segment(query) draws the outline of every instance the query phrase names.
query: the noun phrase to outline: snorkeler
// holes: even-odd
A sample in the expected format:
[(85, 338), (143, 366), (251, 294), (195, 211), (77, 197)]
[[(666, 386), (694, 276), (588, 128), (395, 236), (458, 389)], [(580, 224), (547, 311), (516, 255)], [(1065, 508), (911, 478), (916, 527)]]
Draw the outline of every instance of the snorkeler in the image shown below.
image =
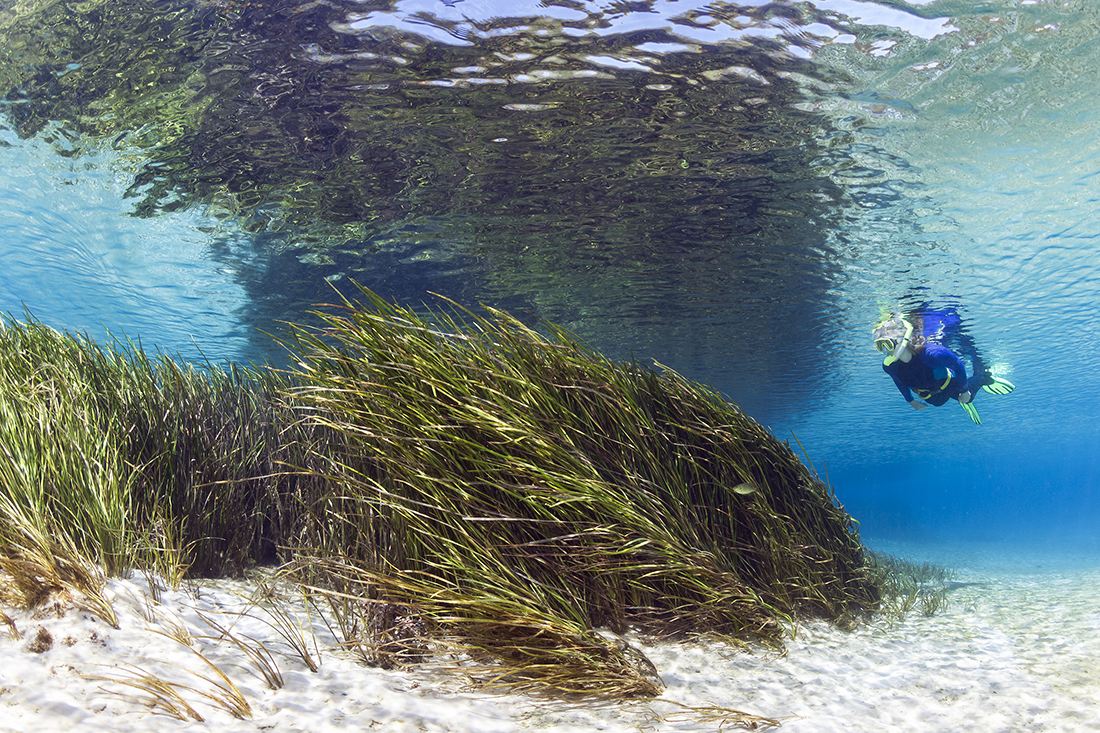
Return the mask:
[[(919, 310), (904, 316), (894, 316), (875, 327), (873, 333), (875, 348), (885, 355), (883, 370), (892, 378), (905, 400), (917, 410), (931, 406), (941, 406), (954, 397), (975, 424), (982, 423), (973, 401), (980, 389), (999, 395), (1010, 394), (1016, 387), (1006, 380), (993, 376), (986, 371), (979, 355), (967, 337), (956, 329), (960, 321), (955, 313), (944, 311)], [(949, 331), (970, 346), (974, 374), (968, 378), (964, 362), (954, 351), (938, 342)]]

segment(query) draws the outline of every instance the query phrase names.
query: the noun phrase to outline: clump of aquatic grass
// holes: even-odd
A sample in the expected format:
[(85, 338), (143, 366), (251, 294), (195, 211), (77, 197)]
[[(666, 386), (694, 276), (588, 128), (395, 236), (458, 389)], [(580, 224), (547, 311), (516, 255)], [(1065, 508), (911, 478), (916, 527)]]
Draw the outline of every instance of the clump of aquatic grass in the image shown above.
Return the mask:
[(489, 309), (484, 317), (456, 308), (421, 316), (362, 291), (365, 302), (350, 302), (325, 315), (321, 332), (296, 329), (293, 343), (298, 359), (296, 403), (310, 420), (345, 437), (343, 450), (327, 455), (330, 493), (310, 506), (315, 573), (329, 572), (332, 589), (356, 582), (367, 600), (417, 609), (442, 634), (507, 666), (500, 680), (541, 679), (554, 690), (653, 694), (653, 683), (590, 630), (599, 627), (667, 636), (709, 632), (779, 642), (782, 622), (801, 614), (844, 621), (874, 608), (880, 595), (850, 520), (829, 491), (784, 444), (723, 398), (671, 372), (658, 373), (637, 363), (611, 363), (552, 325), (547, 337), (502, 312)]
[(954, 575), (950, 569), (929, 562), (917, 562), (880, 553), (869, 553), (872, 563), (872, 570), (883, 593), (879, 609), (880, 614), (889, 620), (899, 621), (915, 610), (926, 616), (932, 616), (948, 607), (947, 593)]
[(0, 326), (0, 543), (0, 556), (20, 567), (56, 565), (48, 575), (66, 581), (85, 560), (114, 576), (138, 567), (154, 571), (174, 586), (188, 573), (203, 575), (236, 572), (255, 563), (273, 561), (298, 528), (300, 498), (311, 478), (292, 467), (308, 467), (317, 450), (315, 429), (298, 422), (280, 396), (288, 390), (285, 377), (270, 369), (184, 365), (164, 356), (153, 359), (131, 344), (99, 345), (84, 336), (58, 332), (32, 320), (21, 322), (8, 318)]
[(274, 631), (285, 643), (291, 651), (293, 656), (300, 660), (312, 672), (318, 672), (320, 665), (320, 654), (309, 611), (309, 605), (306, 604), (304, 614), (299, 614), (287, 603), (272, 596), (269, 602), (262, 604), (256, 603), (257, 611), (249, 610), (245, 614), (262, 622)]
[(327, 573), (325, 588), (310, 587), (307, 579), (315, 574), (303, 564), (309, 562), (301, 559), (295, 567), (288, 569), (289, 573), (298, 575), (311, 603), (317, 608), (319, 618), (336, 641), (335, 650), (349, 656), (366, 665), (387, 669), (410, 666), (421, 661), (427, 656), (425, 642), (427, 636), (424, 620), (419, 612), (387, 603), (376, 603), (368, 600), (371, 588), (369, 582), (359, 587), (345, 582), (334, 588), (333, 581), (340, 576)]
[(109, 675), (87, 675), (86, 679), (116, 684), (127, 690), (136, 690), (145, 694), (137, 696), (142, 700), (174, 717), (184, 721), (190, 718), (203, 723), (204, 719), (184, 694), (200, 698), (210, 704), (224, 710), (237, 719), (247, 719), (252, 717), (251, 705), (227, 675), (201, 653), (189, 647), (185, 647), (203, 662), (210, 671), (209, 673), (193, 671), (177, 665), (166, 665), (185, 673), (190, 681), (183, 682), (152, 673), (136, 665), (122, 665)]
[[(200, 723), (205, 720), (187, 698), (199, 698), (239, 719), (252, 718), (252, 710), (249, 701), (227, 674), (205, 655), (193, 646), (197, 638), (218, 642), (225, 639), (242, 651), (249, 660), (256, 664), (265, 681), (274, 689), (282, 685), (282, 678), (273, 660), (262, 645), (249, 638), (236, 636), (200, 611), (199, 616), (209, 626), (220, 633), (217, 637), (196, 637), (177, 619), (170, 619), (169, 630), (150, 629), (155, 633), (176, 642), (202, 664), (202, 672), (181, 665), (161, 662), (160, 667), (177, 673), (172, 675), (154, 673), (134, 664), (117, 665), (112, 674), (86, 675), (86, 679), (112, 683), (126, 690), (136, 690), (143, 693), (139, 698), (153, 707), (181, 720), (192, 718)], [(188, 681), (172, 678), (181, 676)], [(122, 692), (107, 690), (125, 696)]]
[[(455, 307), (423, 316), (386, 303), (365, 290), (363, 303), (346, 302), (325, 318), (322, 330), (294, 329), (288, 339), (298, 364), (292, 374), (266, 368), (183, 364), (124, 343), (108, 347), (31, 322), (6, 321), (0, 331), (0, 566), (28, 604), (54, 589), (85, 594), (108, 620), (114, 619), (102, 593), (104, 578), (136, 568), (176, 586), (183, 578), (241, 572), (258, 562), (291, 561), (288, 572), (310, 595), (307, 609), (327, 609), (343, 646), (373, 665), (408, 665), (433, 655), (450, 655), (465, 673), (484, 684), (570, 696), (653, 696), (662, 686), (650, 662), (617, 635), (630, 630), (661, 637), (712, 633), (779, 644), (785, 622), (808, 615), (849, 624), (879, 605), (882, 577), (873, 573), (849, 518), (824, 484), (781, 442), (720, 396), (671, 372), (606, 360), (560, 329), (545, 324), (546, 335), (497, 310), (479, 316)], [(311, 669), (319, 662), (311, 622), (273, 607), (269, 623)], [(129, 679), (163, 705), (191, 716), (166, 687), (139, 671)], [(252, 662), (269, 672), (270, 656), (261, 653)]]
[(0, 610), (0, 623), (3, 623), (7, 628), (10, 638), (17, 640), (22, 639), (22, 633), (20, 632), (14, 619), (6, 613)]
[[(372, 656), (386, 661), (380, 666), (398, 666), (420, 661), (432, 653), (461, 661), (453, 664), (481, 687), (592, 698), (652, 697), (663, 688), (653, 664), (636, 650), (536, 601), (522, 587), (462, 587), (422, 573), (376, 573), (346, 558), (304, 558), (292, 570), (308, 590), (321, 595), (354, 599), (373, 608), (375, 618), (415, 619), (414, 628), (404, 623), (405, 634), (395, 632), (395, 624), (388, 624), (357, 640), (362, 645), (372, 644)], [(325, 585), (310, 585), (310, 577)], [(400, 605), (392, 601), (398, 597), (406, 602)]]
[(206, 721), (183, 695), (180, 685), (163, 679), (139, 667), (128, 665), (111, 675), (87, 675), (86, 679), (110, 683), (122, 686), (125, 690), (134, 690), (141, 694), (131, 696), (123, 692), (109, 689), (105, 690), (126, 698), (133, 697), (157, 710), (183, 721), (190, 719), (200, 722)]
[(679, 708), (676, 712), (657, 715), (660, 720), (667, 723), (678, 722), (685, 722), (711, 725), (720, 733), (728, 726), (736, 726), (751, 730), (760, 730), (781, 727), (781, 721), (752, 714), (716, 705), (701, 705), (693, 706), (662, 699), (661, 703), (674, 705)]
[(56, 542), (44, 534), (36, 534), (36, 530), (15, 526), (8, 526), (9, 535), (20, 537), (23, 541), (10, 544), (0, 552), (0, 583), (6, 603), (30, 609), (53, 603), (59, 608), (67, 607), (71, 603), (92, 613), (113, 627), (118, 628), (118, 620), (112, 604), (105, 594), (105, 578), (100, 570), (68, 542)]
[(215, 642), (226, 640), (243, 653), (254, 665), (270, 689), (276, 690), (282, 687), (284, 683), (282, 675), (271, 653), (262, 642), (250, 636), (243, 634), (237, 634), (200, 611), (197, 616), (219, 635), (213, 636), (201, 637)]

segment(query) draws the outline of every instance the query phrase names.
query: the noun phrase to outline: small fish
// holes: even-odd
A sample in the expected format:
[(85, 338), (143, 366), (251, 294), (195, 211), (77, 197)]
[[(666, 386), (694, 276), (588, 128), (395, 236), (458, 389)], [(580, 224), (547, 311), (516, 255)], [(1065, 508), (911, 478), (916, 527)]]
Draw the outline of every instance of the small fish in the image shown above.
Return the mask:
[(757, 491), (757, 487), (750, 483), (744, 482), (732, 488), (733, 492), (743, 495), (749, 495)]

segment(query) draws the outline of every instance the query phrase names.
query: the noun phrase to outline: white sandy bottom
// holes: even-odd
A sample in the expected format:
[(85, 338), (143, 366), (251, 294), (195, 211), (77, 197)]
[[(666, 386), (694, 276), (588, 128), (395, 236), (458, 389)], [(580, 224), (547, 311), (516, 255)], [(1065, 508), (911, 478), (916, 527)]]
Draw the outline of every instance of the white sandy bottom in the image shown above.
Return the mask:
[[(1056, 732), (1100, 731), (1100, 564), (1037, 568), (1027, 562), (992, 562), (966, 555), (940, 561), (959, 570), (958, 581), (981, 583), (952, 589), (948, 609), (928, 619), (917, 614), (894, 626), (868, 626), (849, 634), (819, 623), (800, 626), (785, 655), (742, 652), (717, 643), (639, 645), (658, 669), (668, 687), (660, 700), (625, 704), (551, 704), (522, 696), (473, 692), (457, 674), (371, 669), (325, 649), (325, 627), (312, 618), (321, 650), (319, 671), (312, 673), (257, 611), (240, 619), (224, 612), (241, 610), (244, 585), (208, 584), (194, 592), (164, 593), (161, 607), (142, 602), (145, 583), (112, 581), (121, 628), (113, 629), (84, 611), (40, 611), (36, 617), (10, 611), (23, 638), (17, 639), (0, 627), (0, 731), (39, 733), (73, 730), (120, 731), (318, 732), (341, 730), (398, 731), (716, 731), (722, 719), (684, 709), (718, 706), (781, 720), (783, 732), (800, 733), (911, 731)], [(261, 669), (230, 642), (209, 639), (217, 634), (197, 615), (199, 609), (235, 634), (260, 640), (271, 651), (283, 683), (277, 690), (267, 685)], [(204, 721), (177, 719), (149, 703), (148, 694), (120, 683), (146, 675), (179, 684), (176, 690)], [(236, 719), (217, 701), (220, 678), (193, 650), (198, 651), (234, 683), (250, 705), (252, 718)], [(53, 640), (48, 651), (32, 651), (39, 627)], [(191, 635), (189, 647), (177, 640), (181, 628)]]

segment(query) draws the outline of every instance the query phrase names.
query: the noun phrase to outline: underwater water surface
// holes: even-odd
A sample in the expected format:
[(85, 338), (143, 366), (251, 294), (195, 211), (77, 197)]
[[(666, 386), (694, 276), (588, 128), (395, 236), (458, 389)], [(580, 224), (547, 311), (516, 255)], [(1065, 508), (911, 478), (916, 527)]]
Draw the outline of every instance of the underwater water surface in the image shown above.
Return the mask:
[[(0, 2), (0, 309), (105, 339), (106, 330), (188, 358), (279, 360), (280, 351), (265, 334), (360, 283), (388, 298), (415, 305), (437, 294), (562, 323), (612, 358), (657, 362), (714, 387), (808, 456), (869, 537), (931, 542), (986, 538), (1095, 550), (1100, 516), (1096, 324), (1100, 257), (1100, 106), (1094, 91), (1100, 64), (1100, 9), (1086, 1), (740, 3), (426, 0), (24, 2)], [(955, 404), (915, 413), (896, 392), (870, 342), (871, 327), (886, 314), (925, 303), (954, 309), (992, 369), (1018, 386), (1013, 395), (979, 395), (980, 427)]]

